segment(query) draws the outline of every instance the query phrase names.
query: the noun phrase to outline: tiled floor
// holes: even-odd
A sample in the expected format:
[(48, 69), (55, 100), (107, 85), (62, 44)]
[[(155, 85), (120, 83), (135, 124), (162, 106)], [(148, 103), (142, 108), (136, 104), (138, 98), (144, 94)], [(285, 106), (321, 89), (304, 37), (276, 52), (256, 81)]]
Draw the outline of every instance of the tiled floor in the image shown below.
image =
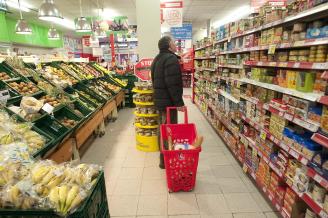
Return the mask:
[(95, 140), (82, 158), (82, 162), (99, 164), (104, 166), (109, 206), (111, 217), (126, 217), (133, 218), (137, 217), (152, 218), (207, 218), (211, 217), (224, 218), (273, 218), (278, 217), (247, 176), (245, 176), (239, 165), (196, 107), (190, 103), (190, 98), (186, 98), (185, 102), (188, 107), (190, 121), (196, 123), (198, 132), (205, 137), (200, 156), (196, 186), (193, 192), (185, 193), (168, 193), (166, 184), (165, 171), (158, 168), (159, 153), (146, 153), (135, 150), (135, 139), (133, 122), (134, 118), (133, 109), (125, 109), (120, 111), (118, 120), (114, 123), (110, 123), (107, 127), (105, 136)]

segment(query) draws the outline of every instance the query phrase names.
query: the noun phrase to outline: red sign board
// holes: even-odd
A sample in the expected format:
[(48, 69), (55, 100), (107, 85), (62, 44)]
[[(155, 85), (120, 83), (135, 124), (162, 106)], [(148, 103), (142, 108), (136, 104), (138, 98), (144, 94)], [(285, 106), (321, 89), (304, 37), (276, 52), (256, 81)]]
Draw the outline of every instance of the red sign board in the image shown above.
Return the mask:
[(183, 66), (183, 70), (187, 71), (191, 71), (193, 68), (193, 49), (189, 49), (189, 50), (181, 55)]
[(143, 59), (142, 59), (137, 63), (135, 65), (134, 73), (136, 77), (143, 81), (147, 81), (151, 80), (151, 72), (150, 68), (153, 60), (153, 58), (145, 58)]

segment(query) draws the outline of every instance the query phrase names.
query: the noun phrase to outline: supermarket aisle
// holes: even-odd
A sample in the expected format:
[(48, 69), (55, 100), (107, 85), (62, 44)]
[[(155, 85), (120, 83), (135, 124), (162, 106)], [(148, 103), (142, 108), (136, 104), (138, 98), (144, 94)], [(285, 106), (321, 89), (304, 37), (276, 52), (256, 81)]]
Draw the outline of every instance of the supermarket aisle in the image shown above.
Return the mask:
[[(192, 218), (196, 217), (243, 218), (273, 218), (277, 216), (250, 180), (244, 173), (220, 139), (210, 126), (197, 108), (190, 103), (190, 99), (187, 95), (185, 101), (189, 109), (190, 121), (196, 123), (199, 134), (206, 136), (200, 158), (196, 188), (193, 192), (167, 194), (165, 171), (158, 168), (158, 153), (146, 153), (137, 151), (134, 146), (135, 145), (132, 109), (125, 109), (119, 112), (119, 120), (107, 126), (107, 132), (105, 136), (96, 140), (82, 158), (82, 162), (103, 164), (105, 172), (110, 214), (114, 217), (155, 217), (159, 218), (170, 217), (179, 217)], [(186, 95), (191, 90), (186, 90)]]

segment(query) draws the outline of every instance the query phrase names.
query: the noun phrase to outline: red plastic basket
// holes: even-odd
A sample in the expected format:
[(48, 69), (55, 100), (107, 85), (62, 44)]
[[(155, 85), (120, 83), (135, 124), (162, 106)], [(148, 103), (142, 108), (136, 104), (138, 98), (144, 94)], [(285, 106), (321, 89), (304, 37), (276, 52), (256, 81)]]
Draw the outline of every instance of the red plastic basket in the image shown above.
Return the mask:
[(163, 153), (166, 172), (167, 182), (169, 192), (188, 191), (192, 191), (195, 185), (197, 169), (199, 156), (199, 152), (201, 151), (201, 146), (195, 149), (183, 150), (166, 150), (164, 146), (164, 141), (168, 139), (168, 133), (172, 136), (173, 143), (185, 143), (192, 144), (195, 139), (197, 134), (195, 124), (188, 123), (188, 116), (186, 106), (184, 110), (185, 117), (184, 124), (171, 124), (170, 119), (170, 109), (176, 109), (176, 107), (167, 107), (167, 124), (162, 124), (160, 128), (161, 132), (161, 139), (162, 153)]

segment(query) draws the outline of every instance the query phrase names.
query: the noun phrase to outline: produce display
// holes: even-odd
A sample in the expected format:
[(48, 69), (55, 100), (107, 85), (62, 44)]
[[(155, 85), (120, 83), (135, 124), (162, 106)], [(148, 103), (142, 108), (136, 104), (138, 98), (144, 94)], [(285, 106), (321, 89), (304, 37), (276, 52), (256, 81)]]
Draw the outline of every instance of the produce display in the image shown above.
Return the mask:
[(4, 72), (0, 72), (0, 79), (3, 80), (9, 80), (11, 78), (8, 74)]
[(113, 94), (109, 91), (107, 91), (107, 89), (103, 86), (97, 82), (93, 82), (88, 85), (89, 90), (90, 89), (100, 96), (106, 99), (110, 99), (112, 95)]
[(112, 91), (115, 93), (118, 93), (121, 89), (120, 87), (105, 81), (101, 80), (100, 80), (96, 82), (98, 83), (96, 84), (99, 84), (103, 86), (103, 87)]
[(89, 94), (84, 91), (80, 90), (76, 92), (78, 95), (84, 97), (86, 99), (87, 99), (93, 103), (97, 105), (99, 105), (102, 103), (96, 99)]
[(72, 119), (70, 119), (66, 117), (62, 118), (61, 120), (59, 120), (61, 124), (68, 128), (72, 128), (76, 126), (78, 122)]
[(98, 71), (86, 63), (76, 63), (75, 65), (80, 71), (81, 72), (82, 72), (87, 75), (88, 75), (88, 78), (96, 78), (104, 76), (102, 75), (104, 74), (100, 71)]
[(36, 161), (30, 160), (27, 162), (9, 160), (1, 163), (2, 169), (0, 173), (4, 186), (2, 186), (0, 190), (1, 194), (0, 203), (1, 208), (26, 209), (46, 210), (51, 209), (55, 210), (59, 215), (64, 216), (71, 213), (86, 199), (96, 183), (101, 169), (99, 166), (95, 165), (80, 164), (75, 166), (71, 163), (67, 163), (59, 165), (49, 160), (43, 161)]
[[(59, 66), (71, 75), (80, 80), (89, 79), (88, 77), (84, 76), (82, 72), (81, 71), (76, 69), (77, 68), (73, 66), (73, 64), (72, 64), (63, 63), (59, 64)], [(92, 78), (91, 76), (90, 80)]]
[(26, 77), (31, 76), (35, 73), (33, 70), (26, 67), (22, 59), (17, 57), (10, 57), (12, 58), (7, 58), (5, 59), (5, 63), (7, 64), (17, 72), (21, 75)]
[[(8, 113), (4, 111), (0, 111), (0, 147), (6, 145), (14, 147), (15, 144), (19, 143), (19, 146), (26, 149), (26, 152), (31, 155), (40, 149), (43, 148), (47, 141), (43, 136), (36, 132), (31, 129), (32, 126), (28, 123), (21, 122), (17, 122), (10, 117)], [(7, 158), (6, 156), (0, 157), (0, 162), (3, 158)]]
[[(242, 165), (244, 171), (250, 175), (283, 217), (296, 217), (300, 216), (311, 217), (328, 217), (328, 159), (327, 155), (328, 141), (328, 112), (326, 99), (327, 95), (328, 45), (327, 24), (326, 17), (318, 20), (319, 6), (317, 10), (312, 10), (316, 1), (294, 1), (289, 3), (286, 9), (267, 3), (260, 10), (260, 16), (251, 17), (219, 27), (214, 37), (205, 39), (199, 42), (195, 51), (194, 101), (205, 115), (210, 123)], [(293, 23), (288, 23), (282, 18), (295, 19)], [(297, 13), (307, 9), (307, 13)]]
[(67, 73), (60, 69), (50, 66), (45, 66), (43, 70), (43, 76), (52, 82), (56, 85), (60, 87), (65, 88), (68, 86), (71, 86), (77, 83), (78, 83), (77, 79), (67, 74)]
[(20, 94), (23, 95), (32, 95), (37, 92), (40, 91), (32, 82), (26, 82), (20, 81), (22, 82), (9, 82), (8, 85)]

